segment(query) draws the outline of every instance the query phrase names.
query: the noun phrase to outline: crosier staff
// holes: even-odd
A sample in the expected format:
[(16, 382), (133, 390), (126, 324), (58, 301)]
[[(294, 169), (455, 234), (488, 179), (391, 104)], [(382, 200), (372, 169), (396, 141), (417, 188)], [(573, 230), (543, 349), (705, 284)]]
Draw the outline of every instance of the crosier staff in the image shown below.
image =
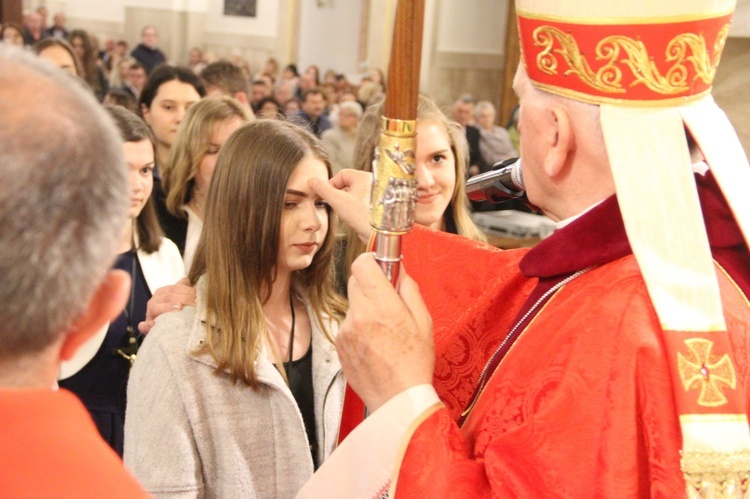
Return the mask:
[[(398, 279), (401, 257), (401, 237), (411, 229), (417, 197), (415, 175), (416, 125), (421, 59), (422, 34), (424, 22), (424, 0), (403, 0), (398, 2), (387, 82), (387, 90), (379, 144), (376, 148), (373, 163), (374, 174), (370, 220), (373, 231), (369, 247), (375, 246), (375, 258), (394, 287)], [(366, 411), (364, 404), (352, 389), (347, 385), (339, 433), (339, 443), (364, 419)]]
[(415, 174), (416, 126), (423, 25), (424, 21), (424, 0), (408, 0), (398, 2), (388, 74), (384, 111), (381, 124), (381, 134), (379, 144), (376, 148), (373, 169), (374, 174), (370, 220), (373, 232), (376, 259), (394, 287), (398, 279), (401, 257), (401, 237), (409, 231), (413, 225), (417, 194)]

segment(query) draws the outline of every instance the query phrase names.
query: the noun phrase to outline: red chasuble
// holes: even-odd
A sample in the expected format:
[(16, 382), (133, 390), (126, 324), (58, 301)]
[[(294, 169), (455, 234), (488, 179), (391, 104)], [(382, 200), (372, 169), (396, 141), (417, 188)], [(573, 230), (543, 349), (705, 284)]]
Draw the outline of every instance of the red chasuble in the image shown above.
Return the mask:
[[(513, 321), (507, 322), (509, 311), (498, 302), (475, 322), (464, 320), (465, 329), (454, 330), (438, 304), (452, 301), (439, 286), (420, 288), (433, 314), (442, 376), (435, 372), (436, 388), (449, 408), (438, 410), (419, 425), (408, 444), (396, 478), (396, 497), (555, 497), (629, 496), (678, 497), (686, 492), (678, 456), (682, 440), (661, 328), (625, 235), (616, 199), (612, 197), (535, 247), (520, 263), (520, 269), (529, 279), (538, 278), (538, 284)], [(750, 257), (740, 234), (709, 174), (699, 181), (704, 214), (715, 259), (727, 325), (734, 356), (737, 380), (750, 410), (750, 305), (746, 297), (750, 287)], [(440, 358), (455, 347), (463, 351), (466, 337), (483, 338), (484, 346), (499, 345), (511, 330), (514, 322), (521, 323), (515, 341), (511, 341), (460, 428), (456, 423), (455, 407), (466, 399), (467, 390), (458, 388), (456, 397), (446, 392), (445, 376), (454, 371), (458, 379), (452, 384), (462, 387), (476, 378), (475, 364), (492, 353), (467, 354), (471, 370)], [(541, 301), (543, 293), (575, 272), (592, 267)], [(418, 232), (423, 251), (439, 251), (425, 231)], [(473, 276), (474, 260), (461, 260), (462, 275)], [(406, 262), (406, 268), (413, 276), (426, 271)], [(511, 270), (501, 265), (500, 282), (507, 281)], [(538, 301), (539, 305), (524, 322), (519, 321)], [(468, 287), (475, 290), (484, 288), (479, 280)], [(492, 315), (502, 327), (493, 327)], [(425, 259), (416, 266), (430, 266)]]
[(517, 311), (525, 301), (537, 282), (522, 275), (517, 268), (527, 249), (505, 251), (444, 232), (436, 232), (416, 226), (404, 239), (404, 268), (417, 283), (433, 320), (436, 359), (433, 383), (437, 393), (448, 409), (452, 418), (457, 420), (473, 393), (483, 367), (502, 339), (502, 333), (510, 328)]
[[(448, 409), (452, 418), (457, 420), (473, 393), (482, 368), (502, 338), (502, 333), (510, 328), (516, 312), (525, 301), (537, 282), (522, 275), (517, 266), (529, 249), (503, 251), (488, 245), (443, 232), (437, 232), (415, 225), (411, 232), (403, 237), (403, 267), (417, 283), (433, 320), (436, 359), (433, 383), (437, 393)], [(348, 386), (338, 441), (343, 440), (364, 419), (364, 404)]]

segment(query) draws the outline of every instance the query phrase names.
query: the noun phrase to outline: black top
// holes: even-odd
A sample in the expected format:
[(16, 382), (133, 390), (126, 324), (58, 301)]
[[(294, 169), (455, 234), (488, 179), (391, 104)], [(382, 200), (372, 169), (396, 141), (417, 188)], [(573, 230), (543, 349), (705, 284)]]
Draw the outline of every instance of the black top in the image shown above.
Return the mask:
[(444, 213), (444, 230), (449, 233), (459, 235), (453, 212), (451, 204), (448, 204)]
[(479, 145), (481, 136), (478, 128), (471, 125), (467, 125), (464, 127), (469, 149), (469, 166), (475, 165), (479, 167), (480, 173), (483, 173), (489, 170), (492, 165), (487, 163), (481, 153)]
[(155, 173), (153, 183), (152, 196), (158, 220), (160, 225), (164, 232), (166, 237), (174, 242), (177, 246), (181, 255), (184, 255), (188, 222), (187, 218), (181, 218), (174, 215), (167, 210), (166, 203), (166, 194), (163, 189), (161, 180)]
[[(78, 372), (69, 378), (59, 381), (60, 387), (67, 389), (76, 394), (90, 413), (101, 435), (118, 454), (122, 457), (124, 436), (124, 421), (126, 401), (126, 390), (131, 362), (113, 352), (128, 345), (128, 325), (132, 326), (138, 336), (137, 324), (145, 319), (147, 302), (151, 297), (151, 293), (146, 283), (140, 264), (134, 250), (118, 255), (114, 268), (124, 271), (135, 276), (133, 280), (134, 290), (131, 318), (129, 322), (124, 310), (110, 325), (103, 343), (91, 361)], [(130, 302), (126, 306), (129, 314), (131, 309)]]
[(315, 469), (317, 469), (319, 464), (317, 461), (317, 443), (315, 423), (314, 398), (314, 392), (312, 378), (312, 342), (305, 355), (301, 358), (290, 363), (286, 361), (283, 365), (288, 377), (290, 389), (296, 401), (302, 416), (310, 445), (310, 449)]

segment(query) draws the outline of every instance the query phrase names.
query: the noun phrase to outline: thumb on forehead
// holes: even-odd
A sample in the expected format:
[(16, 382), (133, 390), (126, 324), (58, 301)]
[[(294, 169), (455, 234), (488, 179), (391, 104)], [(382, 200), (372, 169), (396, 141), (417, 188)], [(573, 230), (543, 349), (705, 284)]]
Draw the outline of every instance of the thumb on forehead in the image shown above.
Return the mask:
[(328, 203), (335, 211), (340, 207), (340, 203), (343, 202), (343, 194), (329, 183), (317, 178), (312, 178), (308, 180), (308, 184), (315, 193)]

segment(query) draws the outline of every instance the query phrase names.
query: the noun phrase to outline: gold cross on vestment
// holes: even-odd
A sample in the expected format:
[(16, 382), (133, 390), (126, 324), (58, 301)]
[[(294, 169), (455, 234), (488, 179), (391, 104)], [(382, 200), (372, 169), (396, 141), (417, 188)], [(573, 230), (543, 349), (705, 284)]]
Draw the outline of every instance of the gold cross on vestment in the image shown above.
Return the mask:
[(733, 390), (736, 386), (736, 377), (734, 368), (728, 354), (721, 356), (711, 354), (711, 350), (714, 344), (711, 340), (699, 338), (692, 338), (684, 341), (690, 353), (687, 357), (678, 352), (678, 369), (685, 391), (700, 387), (700, 394), (698, 400), (698, 404), (705, 407), (717, 407), (727, 403), (727, 399), (720, 388), (721, 383)]

